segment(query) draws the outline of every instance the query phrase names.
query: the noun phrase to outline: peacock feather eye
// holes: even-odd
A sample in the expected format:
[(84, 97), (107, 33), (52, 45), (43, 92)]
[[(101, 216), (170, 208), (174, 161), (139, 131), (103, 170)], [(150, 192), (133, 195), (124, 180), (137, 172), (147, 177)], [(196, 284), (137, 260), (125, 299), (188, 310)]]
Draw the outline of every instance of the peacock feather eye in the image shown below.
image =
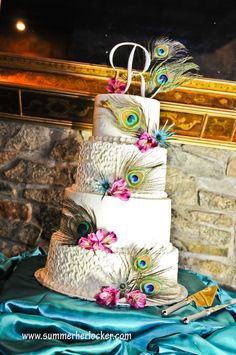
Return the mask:
[(169, 79), (167, 75), (162, 73), (158, 75), (157, 79), (157, 83), (160, 85), (162, 85), (167, 84)]
[(138, 257), (134, 260), (134, 268), (136, 271), (140, 271), (141, 272), (150, 269), (151, 265), (152, 267), (152, 262), (151, 258), (147, 255), (142, 255)]
[(140, 290), (146, 294), (150, 295), (154, 294), (158, 294), (160, 291), (161, 285), (157, 280), (150, 278), (145, 278), (140, 284)]
[(79, 238), (87, 236), (90, 233), (92, 229), (90, 224), (86, 221), (77, 221), (73, 220), (72, 222), (71, 220), (71, 228), (74, 232)]
[(141, 185), (144, 179), (145, 175), (143, 171), (139, 170), (133, 170), (127, 173), (126, 181), (129, 187), (137, 187)]
[(138, 116), (134, 113), (131, 114), (126, 118), (126, 122), (128, 126), (134, 126), (138, 121)]
[(129, 181), (130, 183), (136, 185), (134, 184), (138, 184), (140, 179), (137, 173), (132, 173), (130, 174), (129, 175)]
[(163, 46), (158, 46), (156, 49), (156, 53), (157, 57), (162, 59), (168, 56), (169, 51), (169, 47), (166, 45), (161, 45)]
[(139, 113), (134, 111), (135, 110), (124, 110), (122, 113), (122, 117), (121, 117), (123, 125), (127, 128), (130, 129), (136, 128), (140, 123), (140, 117)]
[(89, 223), (85, 222), (80, 223), (77, 227), (77, 232), (80, 237), (81, 235), (81, 237), (86, 235), (89, 234), (90, 230), (90, 226)]

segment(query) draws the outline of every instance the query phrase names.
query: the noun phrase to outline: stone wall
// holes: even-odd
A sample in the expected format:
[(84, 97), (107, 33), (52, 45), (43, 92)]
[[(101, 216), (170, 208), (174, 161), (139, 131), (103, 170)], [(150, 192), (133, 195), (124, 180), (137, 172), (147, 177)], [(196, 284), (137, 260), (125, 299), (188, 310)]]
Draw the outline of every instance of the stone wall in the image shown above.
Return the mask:
[(172, 242), (180, 251), (180, 266), (205, 274), (212, 276), (218, 281), (223, 284), (236, 288), (236, 175), (236, 151), (187, 145), (172, 144), (168, 151), (167, 193), (172, 200), (172, 223), (171, 236)]
[(60, 214), (64, 188), (74, 182), (74, 177), (76, 169), (76, 162), (82, 138), (79, 131), (60, 128), (53, 128), (42, 126), (0, 121), (0, 250), (7, 255), (14, 255), (25, 250), (33, 250), (37, 246), (41, 246), (47, 248), (50, 237), (53, 231), (57, 230), (60, 222)]
[[(47, 248), (50, 237), (53, 231), (57, 230), (60, 222), (60, 212), (64, 188), (74, 182), (77, 161), (80, 145), (83, 139), (79, 131), (67, 129), (0, 121), (0, 250), (7, 255), (14, 255), (25, 250), (32, 250), (39, 245)], [(212, 276), (221, 283), (236, 288), (236, 242), (236, 151), (217, 149), (188, 145), (172, 144), (168, 150), (167, 192), (172, 201), (172, 223), (171, 236), (172, 242), (180, 249), (180, 266), (188, 268)]]

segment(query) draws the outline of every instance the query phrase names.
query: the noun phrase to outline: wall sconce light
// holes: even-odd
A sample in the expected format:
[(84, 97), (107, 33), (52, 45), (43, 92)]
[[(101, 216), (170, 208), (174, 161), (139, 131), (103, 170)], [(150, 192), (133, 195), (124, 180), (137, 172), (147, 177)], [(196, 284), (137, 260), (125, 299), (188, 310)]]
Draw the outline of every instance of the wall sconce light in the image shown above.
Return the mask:
[(21, 32), (25, 30), (26, 29), (26, 25), (25, 24), (22, 20), (18, 20), (16, 23), (16, 29)]

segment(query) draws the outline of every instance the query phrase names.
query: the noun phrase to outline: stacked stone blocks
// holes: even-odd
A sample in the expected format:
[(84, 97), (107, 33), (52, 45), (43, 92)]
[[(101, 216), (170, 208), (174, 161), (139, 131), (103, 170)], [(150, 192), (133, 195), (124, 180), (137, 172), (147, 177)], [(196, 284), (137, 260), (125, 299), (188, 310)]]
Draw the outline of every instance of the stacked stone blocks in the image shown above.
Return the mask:
[(173, 244), (179, 248), (180, 252), (180, 266), (211, 276), (221, 283), (231, 287), (236, 288), (236, 175), (236, 151), (187, 145), (182, 145), (174, 144), (169, 148), (168, 155), (168, 165), (167, 192), (172, 200), (172, 223), (171, 236)]
[(60, 128), (53, 128), (42, 126), (0, 121), (0, 250), (9, 256), (14, 255), (26, 250), (30, 251), (34, 249), (39, 245), (47, 249), (48, 243), (52, 232), (58, 229), (60, 221), (60, 214), (64, 188), (74, 182), (74, 175), (75, 175), (80, 145), (82, 138), (79, 131)]

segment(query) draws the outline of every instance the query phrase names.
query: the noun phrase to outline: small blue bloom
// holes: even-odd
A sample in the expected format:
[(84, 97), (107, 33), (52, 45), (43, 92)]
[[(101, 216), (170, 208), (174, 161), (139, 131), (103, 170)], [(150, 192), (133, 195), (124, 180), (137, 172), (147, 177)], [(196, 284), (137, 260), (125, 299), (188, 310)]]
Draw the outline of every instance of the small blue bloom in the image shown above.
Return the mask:
[(111, 187), (110, 183), (106, 180), (98, 182), (98, 188), (97, 192), (101, 192), (101, 193), (105, 194)]
[(174, 123), (168, 127), (166, 128), (168, 121), (166, 121), (163, 127), (153, 134), (155, 141), (159, 144), (157, 145), (164, 148), (168, 147), (169, 144), (168, 141), (170, 138), (172, 136), (176, 133), (174, 132), (170, 132), (170, 130), (174, 125)]

